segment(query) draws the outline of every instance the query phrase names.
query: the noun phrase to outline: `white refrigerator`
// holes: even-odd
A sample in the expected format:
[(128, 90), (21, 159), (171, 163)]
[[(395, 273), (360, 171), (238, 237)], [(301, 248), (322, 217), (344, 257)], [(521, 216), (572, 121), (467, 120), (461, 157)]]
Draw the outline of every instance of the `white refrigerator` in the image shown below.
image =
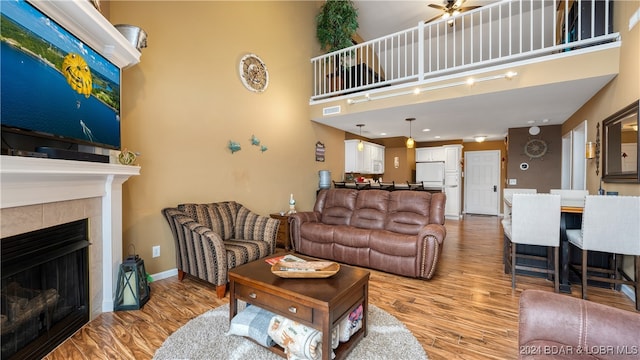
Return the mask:
[(445, 169), (444, 162), (440, 161), (434, 162), (416, 162), (416, 182), (422, 182), (425, 189), (436, 189), (443, 190), (444, 186), (445, 174)]

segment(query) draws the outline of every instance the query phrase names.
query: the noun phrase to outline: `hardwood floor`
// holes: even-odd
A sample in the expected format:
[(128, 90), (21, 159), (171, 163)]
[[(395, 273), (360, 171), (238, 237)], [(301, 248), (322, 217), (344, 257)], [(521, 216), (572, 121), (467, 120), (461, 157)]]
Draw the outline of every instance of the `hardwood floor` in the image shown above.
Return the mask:
[[(372, 270), (369, 292), (370, 302), (394, 315), (405, 324), (422, 344), (431, 360), (446, 359), (517, 359), (518, 313), (518, 302), (521, 292), (526, 289), (538, 289), (553, 292), (553, 283), (544, 279), (521, 276), (517, 277), (516, 291), (512, 291), (510, 276), (503, 273), (502, 256), (502, 234), (499, 217), (468, 216), (462, 221), (446, 220), (447, 234), (442, 257), (435, 277), (429, 281), (410, 279)], [(191, 319), (211, 309), (228, 302), (228, 295), (223, 299), (217, 299), (214, 287), (189, 277), (181, 282), (174, 277), (151, 283), (151, 298), (142, 310), (104, 313), (85, 326), (45, 358), (49, 360), (70, 359), (151, 359), (155, 351), (169, 335)], [(621, 293), (606, 289), (589, 288), (589, 300), (634, 312), (634, 303)], [(580, 286), (574, 285), (570, 296), (580, 297)]]

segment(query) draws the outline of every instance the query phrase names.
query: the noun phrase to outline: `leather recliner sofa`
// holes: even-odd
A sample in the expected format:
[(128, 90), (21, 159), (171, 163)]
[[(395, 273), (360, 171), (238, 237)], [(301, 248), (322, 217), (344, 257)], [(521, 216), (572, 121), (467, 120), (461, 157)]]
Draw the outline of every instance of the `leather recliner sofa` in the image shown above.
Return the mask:
[(546, 359), (600, 359), (640, 359), (640, 314), (565, 295), (537, 290), (525, 290), (521, 295), (519, 305), (519, 360)]
[(434, 274), (441, 254), (446, 232), (444, 225), (445, 194), (420, 191), (400, 191), (337, 189), (324, 189), (319, 192), (313, 211), (293, 213), (289, 218), (291, 237), (294, 248), (297, 253), (353, 265), (370, 268), (409, 277), (430, 279)]

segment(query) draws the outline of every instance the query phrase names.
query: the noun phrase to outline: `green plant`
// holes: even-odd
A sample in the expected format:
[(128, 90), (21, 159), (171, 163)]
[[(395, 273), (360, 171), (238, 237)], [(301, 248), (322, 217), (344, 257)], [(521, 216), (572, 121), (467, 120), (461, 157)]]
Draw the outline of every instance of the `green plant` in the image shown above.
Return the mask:
[(351, 0), (327, 0), (322, 6), (319, 13), (316, 17), (317, 25), (317, 38), (322, 48), (329, 52), (336, 51), (353, 45), (352, 38), (359, 26), (357, 19), (358, 15), (357, 10)]

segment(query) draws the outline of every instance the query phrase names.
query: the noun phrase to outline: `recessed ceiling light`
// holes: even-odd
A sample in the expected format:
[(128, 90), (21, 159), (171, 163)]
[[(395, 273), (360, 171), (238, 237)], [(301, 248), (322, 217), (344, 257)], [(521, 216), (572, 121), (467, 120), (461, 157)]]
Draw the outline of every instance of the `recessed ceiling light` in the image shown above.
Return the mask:
[(388, 134), (384, 132), (383, 132), (379, 134), (382, 136), (384, 136)]
[(534, 120), (530, 120), (526, 122), (529, 124), (533, 124), (536, 122)]
[(440, 136), (435, 136), (436, 139), (440, 139)]
[(432, 131), (428, 128), (426, 128), (421, 130), (424, 132), (427, 132)]
[(543, 118), (542, 123), (548, 123), (549, 121), (549, 119), (544, 119)]

